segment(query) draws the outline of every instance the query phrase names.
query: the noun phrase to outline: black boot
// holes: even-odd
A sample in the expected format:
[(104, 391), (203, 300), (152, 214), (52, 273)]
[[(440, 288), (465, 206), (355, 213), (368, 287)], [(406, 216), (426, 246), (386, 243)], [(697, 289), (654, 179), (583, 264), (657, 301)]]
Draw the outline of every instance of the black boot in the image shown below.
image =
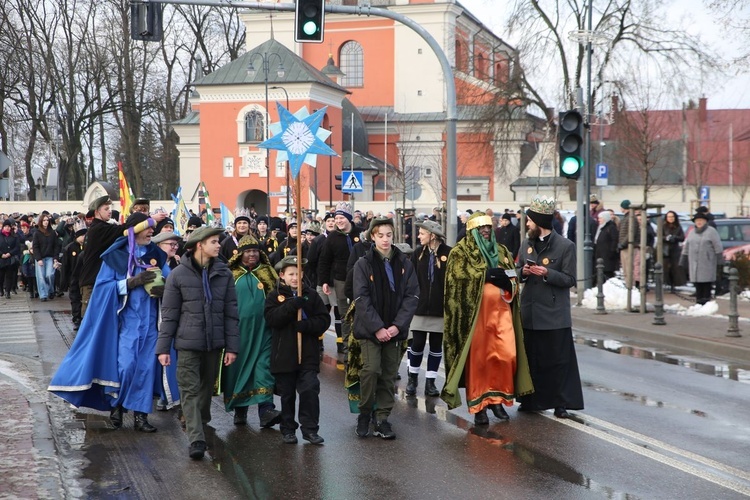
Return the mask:
[(418, 373), (412, 373), (408, 372), (408, 381), (406, 386), (405, 393), (408, 396), (412, 396), (416, 395), (417, 388), (418, 382)]
[(121, 406), (112, 409), (110, 413), (110, 420), (113, 427), (118, 428), (122, 427), (123, 415), (123, 410)]
[(485, 426), (489, 425), (489, 419), (486, 412), (486, 409), (484, 409), (479, 412), (475, 414), (474, 421), (474, 425), (477, 426)]
[(440, 391), (436, 387), (435, 382), (435, 378), (426, 378), (425, 384), (425, 388), (424, 392), (426, 397), (436, 397), (440, 395)]
[(134, 430), (149, 433), (156, 432), (157, 429), (148, 422), (147, 418), (147, 414), (142, 412), (134, 412)]
[(247, 425), (247, 417), (248, 409), (247, 405), (242, 407), (236, 407), (234, 411), (234, 425)]

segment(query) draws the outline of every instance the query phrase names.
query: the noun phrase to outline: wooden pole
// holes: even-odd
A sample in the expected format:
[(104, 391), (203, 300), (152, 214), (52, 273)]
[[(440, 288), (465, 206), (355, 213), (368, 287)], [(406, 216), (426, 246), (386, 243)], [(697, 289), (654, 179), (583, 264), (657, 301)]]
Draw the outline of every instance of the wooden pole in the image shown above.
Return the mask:
[[(300, 208), (301, 204), (300, 199), (300, 177), (299, 172), (295, 179), (294, 196), (294, 201), (298, 216), (297, 224), (298, 232), (297, 230), (298, 235), (296, 239), (296, 244), (297, 266), (298, 273), (297, 296), (301, 298), (303, 289), (302, 272), (302, 235), (301, 226), (302, 222), (298, 219), (302, 212)], [(302, 360), (302, 334), (298, 330), (297, 335), (298, 362), (301, 366)], [(297, 314), (297, 322), (301, 321), (302, 317), (302, 309), (298, 309)], [(290, 210), (288, 206), (286, 210)]]

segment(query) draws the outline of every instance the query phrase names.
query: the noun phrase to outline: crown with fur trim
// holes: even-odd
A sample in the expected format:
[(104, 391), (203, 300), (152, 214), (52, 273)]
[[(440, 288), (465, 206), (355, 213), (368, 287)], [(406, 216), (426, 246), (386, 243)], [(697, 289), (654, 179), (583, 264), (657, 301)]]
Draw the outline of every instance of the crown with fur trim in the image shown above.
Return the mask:
[(548, 215), (553, 215), (556, 208), (556, 201), (553, 197), (549, 197), (545, 196), (535, 195), (532, 199), (528, 209), (539, 214)]

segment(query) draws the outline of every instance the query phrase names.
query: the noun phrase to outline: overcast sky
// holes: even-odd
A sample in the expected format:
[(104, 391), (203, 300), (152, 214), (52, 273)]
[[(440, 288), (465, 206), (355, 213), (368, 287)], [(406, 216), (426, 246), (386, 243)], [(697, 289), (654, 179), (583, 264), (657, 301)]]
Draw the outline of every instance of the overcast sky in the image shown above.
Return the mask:
[[(736, 38), (729, 37), (712, 21), (712, 17), (703, 4), (702, 0), (682, 0), (672, 2), (669, 8), (669, 15), (676, 20), (688, 13), (694, 18), (701, 21), (689, 23), (691, 32), (700, 33), (704, 40), (716, 44), (723, 53), (731, 55), (736, 51)], [(705, 97), (708, 97), (708, 109), (735, 109), (750, 108), (750, 75), (743, 75), (729, 79), (722, 88), (712, 88), (704, 90)], [(510, 4), (512, 0), (457, 0), (486, 25), (492, 28), (494, 32), (513, 46), (515, 41), (505, 37), (503, 24), (506, 13), (505, 6)]]

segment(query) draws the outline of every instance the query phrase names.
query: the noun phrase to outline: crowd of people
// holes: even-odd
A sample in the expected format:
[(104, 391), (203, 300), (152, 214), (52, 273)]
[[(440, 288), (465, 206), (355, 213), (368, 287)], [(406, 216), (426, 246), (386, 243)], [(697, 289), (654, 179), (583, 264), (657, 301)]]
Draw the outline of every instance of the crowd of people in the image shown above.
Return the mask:
[[(398, 223), (393, 215), (354, 211), (350, 203), (341, 202), (317, 220), (308, 215), (301, 221), (264, 216), (251, 209), (237, 209), (232, 228), (205, 224), (205, 214), (191, 217), (184, 235), (176, 235), (174, 222), (162, 211), (152, 211), (147, 199), (137, 199), (121, 225), (107, 195), (92, 201), (88, 213), (4, 216), (0, 238), (0, 281), (6, 300), (18, 291), (18, 281), (31, 298), (53, 300), (67, 291), (77, 336), (50, 383), (49, 390), (74, 405), (108, 412), (113, 427), (123, 427), (123, 413), (133, 412), (134, 430), (149, 433), (157, 430), (147, 418), (152, 411), (175, 409), (188, 438), (190, 458), (201, 459), (207, 451), (203, 426), (211, 421), (211, 399), (221, 397), (236, 426), (248, 425), (248, 407), (256, 405), (261, 428), (279, 426), (283, 444), (297, 444), (297, 428), (305, 441), (320, 445), (319, 373), (324, 334), (333, 322), (349, 410), (356, 415), (355, 435), (396, 438), (391, 421), (401, 360), (407, 355), (406, 397), (416, 396), (424, 363), (424, 396), (442, 398), (451, 409), (462, 405), (461, 387), (476, 426), (489, 425), (488, 409), (498, 420), (509, 420), (505, 407), (521, 402), (520, 411), (553, 410), (557, 418), (570, 418), (569, 410), (583, 410), (583, 399), (572, 333), (569, 289), (576, 284), (575, 244), (569, 238), (576, 221), (569, 221), (567, 238), (562, 235), (564, 223), (553, 198), (535, 195), (525, 213), (525, 231), (521, 231), (521, 213), (466, 212), (458, 217), (459, 239), (452, 249), (447, 243), (439, 210)], [(715, 279), (693, 254), (722, 253), (704, 212), (695, 214), (695, 229), (686, 239), (675, 213), (668, 212), (664, 224), (665, 277), (669, 286), (684, 284), (686, 267), (696, 288)], [(620, 253), (629, 242), (640, 242), (639, 209), (620, 220), (592, 197), (590, 220), (596, 256), (605, 259), (605, 278), (613, 277), (626, 257), (639, 261), (633, 252)], [(437, 387), (437, 373), (444, 360), (446, 380), (442, 388)], [(705, 288), (699, 288), (698, 301), (705, 299)], [(281, 408), (277, 410), (273, 394), (279, 395)]]

